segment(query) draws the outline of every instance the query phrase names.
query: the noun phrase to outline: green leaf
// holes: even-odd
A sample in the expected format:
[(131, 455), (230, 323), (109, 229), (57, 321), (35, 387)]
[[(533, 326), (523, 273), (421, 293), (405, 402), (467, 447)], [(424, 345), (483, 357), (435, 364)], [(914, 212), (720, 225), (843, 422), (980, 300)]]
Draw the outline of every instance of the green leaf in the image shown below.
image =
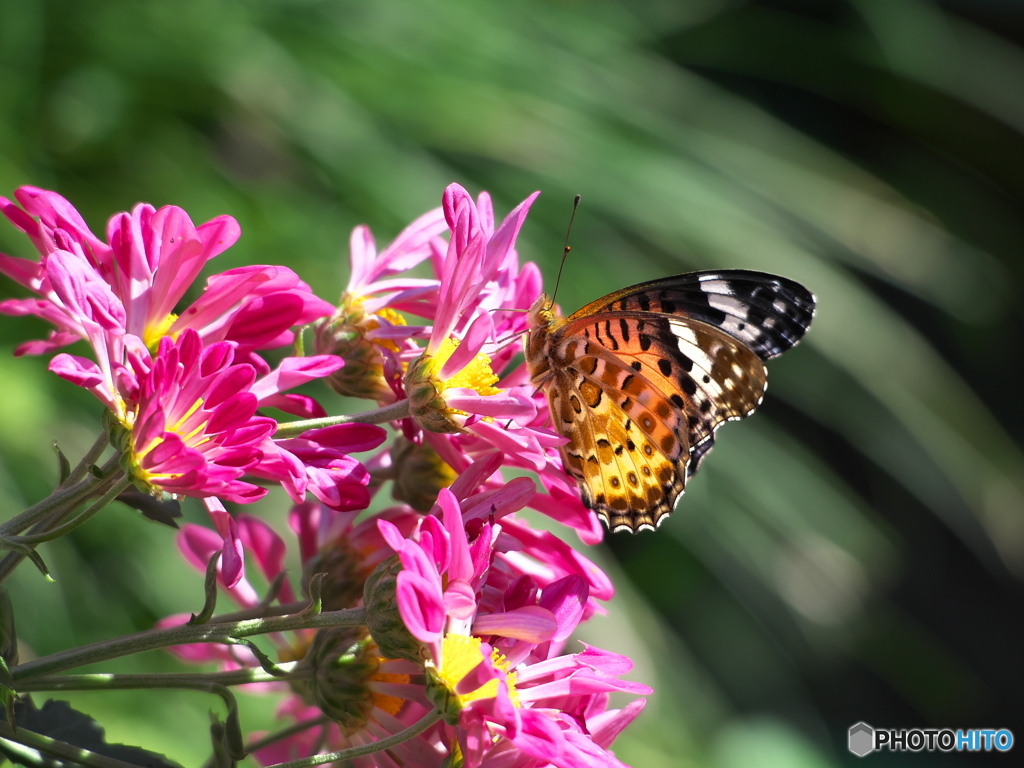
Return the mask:
[(204, 606), (199, 615), (193, 614), (188, 624), (195, 625), (206, 623), (212, 617), (215, 610), (217, 597), (217, 565), (223, 551), (218, 549), (210, 558), (207, 564), (204, 586), (205, 597)]
[(63, 484), (70, 474), (71, 470), (71, 466), (69, 461), (57, 443), (53, 442), (53, 447), (58, 459), (59, 480), (58, 480), (59, 484)]
[(118, 495), (117, 500), (142, 513), (144, 517), (167, 526), (177, 529), (176, 519), (182, 516), (180, 504), (177, 500), (160, 500), (133, 488), (129, 488)]
[(228, 745), (229, 741), (227, 729), (215, 714), (211, 712), (211, 723), (210, 730), (213, 752), (210, 764), (213, 768), (234, 768), (236, 762), (231, 756), (231, 750)]
[[(37, 708), (29, 696), (16, 703), (14, 709), (18, 729), (32, 732), (101, 755), (122, 761), (141, 768), (183, 768), (162, 755), (137, 747), (120, 744), (107, 744), (104, 729), (91, 717), (72, 708), (68, 702), (48, 699), (41, 708)], [(21, 747), (16, 750), (5, 741), (0, 741), (0, 753), (12, 760), (15, 765), (37, 768), (70, 768), (83, 764), (76, 761), (46, 755), (36, 750)]]

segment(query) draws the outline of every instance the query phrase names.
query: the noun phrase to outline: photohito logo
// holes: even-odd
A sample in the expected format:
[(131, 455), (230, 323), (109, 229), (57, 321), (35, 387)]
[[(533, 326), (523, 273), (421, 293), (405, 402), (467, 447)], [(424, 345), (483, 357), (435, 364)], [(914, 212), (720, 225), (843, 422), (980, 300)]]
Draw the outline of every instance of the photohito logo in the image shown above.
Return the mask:
[(863, 722), (859, 722), (848, 729), (848, 749), (854, 756), (863, 757), (878, 750), (901, 751), (991, 751), (1006, 752), (1012, 748), (1014, 741), (1013, 733), (1008, 729), (972, 729), (968, 730), (936, 729), (887, 729), (875, 728)]

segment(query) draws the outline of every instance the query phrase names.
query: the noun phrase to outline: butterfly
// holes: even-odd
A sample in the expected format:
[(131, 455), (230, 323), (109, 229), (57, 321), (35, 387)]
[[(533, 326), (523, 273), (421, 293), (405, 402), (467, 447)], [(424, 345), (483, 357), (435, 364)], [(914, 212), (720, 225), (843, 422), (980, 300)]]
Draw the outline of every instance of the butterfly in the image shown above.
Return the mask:
[(815, 306), (814, 294), (795, 281), (767, 273), (739, 270), (691, 272), (627, 287), (588, 304), (565, 319), (545, 294), (529, 310), (525, 352), (532, 383), (546, 393), (555, 430), (570, 441), (560, 448), (564, 469), (576, 480), (585, 506), (595, 511), (612, 531), (655, 530), (670, 514), (687, 481), (713, 445), (717, 428), (724, 422), (746, 417), (761, 403), (767, 384), (764, 362), (783, 353), (799, 341), (811, 323)]

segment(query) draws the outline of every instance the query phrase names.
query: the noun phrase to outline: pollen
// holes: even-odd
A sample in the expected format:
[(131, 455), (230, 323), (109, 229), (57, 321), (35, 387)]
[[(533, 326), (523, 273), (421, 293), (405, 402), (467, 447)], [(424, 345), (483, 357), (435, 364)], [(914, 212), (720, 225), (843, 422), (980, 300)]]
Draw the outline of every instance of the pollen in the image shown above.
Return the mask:
[[(443, 382), (444, 389), (456, 387), (472, 389), (482, 395), (488, 396), (499, 394), (501, 390), (494, 386), (499, 380), (491, 368), (491, 357), (481, 352), (476, 355), (464, 368)], [(448, 338), (442, 344), (440, 349), (435, 356), (438, 371), (444, 365), (454, 352), (459, 342), (452, 338)]]
[[(448, 689), (454, 692), (456, 687), (466, 675), (482, 662), (481, 640), (475, 637), (448, 633), (443, 640), (442, 651), (443, 665), (438, 671), (438, 676)], [(491, 649), (491, 660), (494, 666), (505, 673), (511, 701), (515, 706), (519, 706), (519, 699), (516, 687), (516, 672), (509, 672), (509, 661), (495, 649)], [(459, 702), (463, 707), (473, 701), (496, 697), (498, 690), (498, 680), (492, 679), (475, 690), (457, 696)]]
[(170, 329), (178, 318), (178, 315), (171, 313), (161, 320), (147, 326), (143, 335), (143, 342), (150, 351), (155, 354), (161, 338), (168, 335), (171, 335), (172, 339), (176, 340), (178, 334), (174, 334), (169, 334)]
[[(393, 326), (406, 326), (407, 324), (403, 316), (396, 311), (388, 307), (384, 307), (377, 312), (377, 316), (387, 321)], [(396, 353), (400, 351), (398, 346), (394, 341), (387, 339), (375, 338), (371, 341), (377, 345)], [(377, 330), (382, 324), (371, 316), (366, 322), (366, 326), (367, 331)]]
[(435, 354), (425, 352), (410, 363), (405, 378), (405, 388), (409, 398), (411, 415), (422, 428), (432, 432), (449, 433), (459, 432), (463, 429), (454, 417), (470, 415), (448, 405), (443, 393), (450, 388), (467, 388), (485, 396), (497, 395), (502, 391), (494, 386), (499, 378), (493, 373), (489, 356), (480, 352), (460, 370), (447, 379), (441, 379), (441, 371), (460, 343), (451, 337), (442, 343)]

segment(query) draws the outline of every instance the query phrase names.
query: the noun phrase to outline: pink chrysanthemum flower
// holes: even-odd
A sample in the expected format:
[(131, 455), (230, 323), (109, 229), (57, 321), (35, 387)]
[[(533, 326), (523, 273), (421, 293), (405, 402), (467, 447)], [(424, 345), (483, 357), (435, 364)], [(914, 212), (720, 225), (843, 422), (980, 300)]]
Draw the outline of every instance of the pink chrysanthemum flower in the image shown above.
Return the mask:
[[(647, 695), (649, 687), (617, 679), (632, 666), (627, 658), (590, 648), (579, 654), (558, 656), (558, 650), (587, 611), (588, 583), (574, 574), (541, 587), (525, 574), (511, 581), (507, 572), (491, 567), (498, 551), (502, 524), (466, 522), (454, 494), (442, 489), (438, 501), (443, 515), (425, 517), (410, 538), (404, 537), (385, 520), (377, 523), (389, 545), (397, 552), (403, 567), (395, 583), (399, 613), (412, 636), (425, 645), (429, 698), (441, 710), (452, 730), (447, 742), (468, 768), (496, 764), (538, 768), (549, 764), (561, 768), (585, 768), (592, 765), (621, 766), (606, 749), (614, 737), (642, 708), (642, 700), (618, 711), (607, 711), (608, 693), (616, 691)], [(495, 508), (501, 503), (500, 491), (489, 500)]]
[(413, 440), (423, 440), (456, 475), (478, 458), (497, 448), (503, 454), (505, 465), (538, 473), (548, 495), (538, 499), (538, 509), (576, 530), (587, 544), (600, 541), (604, 533), (595, 516), (581, 504), (576, 486), (565, 474), (557, 448), (566, 441), (551, 430), (542, 394), (536, 393), (523, 364), (499, 377), (495, 371), (506, 371), (519, 352), (515, 339), (527, 329), (527, 316), (525, 311), (541, 293), (540, 273), (531, 262), (520, 267), (514, 243), (535, 195), (523, 202), (495, 230), (493, 210), (486, 192), (475, 202), (463, 188), (453, 183), (444, 191), (443, 208), (451, 233), (448, 249), (432, 258), (441, 282), (434, 323), (425, 352), (410, 364), (404, 381), (413, 417), (423, 429), (422, 435), (412, 433)]
[(108, 222), (108, 244), (92, 234), (81, 217), (68, 201), (53, 192), (25, 186), (14, 194), (23, 207), (0, 197), (0, 211), (30, 238), (42, 257), (39, 262), (0, 255), (0, 271), (39, 295), (40, 299), (15, 299), (0, 303), (0, 311), (10, 314), (36, 314), (57, 326), (47, 341), (28, 342), (17, 353), (43, 354), (83, 337), (95, 342), (82, 326), (82, 317), (53, 286), (50, 265), (52, 255), (62, 253), (78, 262), (81, 270), (91, 273), (89, 280), (102, 282), (122, 308), (119, 332), (136, 336), (152, 350), (163, 335), (176, 336), (188, 327), (197, 330), (205, 343), (226, 340), (236, 342), (240, 355), (252, 350), (281, 346), (292, 342), (292, 326), (306, 324), (333, 311), (331, 306), (315, 296), (291, 269), (274, 266), (253, 266), (230, 270), (210, 278), (201, 297), (177, 316), (175, 308), (207, 262), (234, 244), (241, 232), (235, 219), (222, 215), (196, 228), (183, 210), (172, 205), (158, 209), (139, 203), (131, 213), (119, 213)]
[[(589, 594), (585, 616), (604, 611), (597, 601), (610, 600), (614, 595), (614, 589), (608, 576), (594, 563), (550, 532), (538, 531), (516, 515), (521, 509), (532, 508), (565, 523), (565, 514), (550, 506), (560, 507), (569, 503), (569, 499), (557, 499), (537, 491), (533, 480), (521, 477), (505, 482), (498, 471), (504, 458), (499, 451), (491, 451), (464, 469), (449, 489), (462, 508), (463, 522), (468, 527), (476, 526), (485, 521), (500, 521), (502, 546), (495, 548), (493, 567), (507, 573), (510, 580), (526, 575), (540, 586), (544, 587), (569, 575), (579, 576), (587, 585)], [(440, 506), (434, 506), (433, 514), (441, 515)]]
[(438, 208), (421, 216), (404, 229), (387, 248), (378, 253), (369, 227), (359, 226), (353, 230), (350, 241), (351, 275), (334, 314), (317, 325), (316, 351), (340, 355), (346, 359), (346, 366), (331, 377), (330, 383), (341, 395), (368, 398), (384, 404), (395, 401), (394, 383), (401, 377), (406, 363), (418, 354), (419, 347), (414, 340), (426, 336), (430, 326), (408, 325), (402, 312), (429, 318), (436, 304), (438, 280), (430, 278), (417, 278), (404, 274), (445, 246), (439, 236), (447, 230), (442, 211)]
[[(237, 551), (236, 530), (222, 502), (250, 503), (266, 495), (266, 489), (244, 478), (248, 474), (278, 481), (299, 501), (308, 490), (339, 508), (361, 509), (369, 502), (367, 472), (347, 453), (375, 447), (386, 437), (383, 429), (368, 425), (348, 425), (313, 431), (296, 440), (273, 440), (277, 422), (256, 412), (259, 407), (275, 402), (281, 389), (328, 375), (343, 363), (338, 357), (286, 358), (277, 369), (258, 379), (256, 367), (247, 362), (235, 362), (236, 344), (222, 341), (204, 347), (197, 332), (187, 328), (176, 341), (163, 336), (153, 358), (139, 346), (127, 351), (128, 365), (115, 367), (110, 377), (95, 362), (63, 353), (55, 357), (51, 367), (61, 375), (94, 392), (109, 407), (115, 419), (123, 466), (137, 487), (152, 494), (202, 498), (223, 538), (226, 553)], [(241, 573), (236, 566), (227, 570), (236, 578)], [(227, 557), (237, 566), (239, 559)]]
[[(277, 712), (281, 721), (314, 721), (328, 713), (334, 720), (302, 731), (255, 751), (257, 762), (268, 765), (325, 751), (364, 745), (401, 731), (427, 714), (431, 708), (425, 697), (421, 671), (409, 661), (382, 658), (364, 630), (299, 631), (269, 636), (281, 662), (294, 662), (305, 672), (291, 683), (273, 682), (261, 684), (261, 688), (287, 694)], [(298, 504), (288, 516), (302, 562), (302, 583), (298, 587), (284, 575), (288, 544), (273, 528), (258, 518), (243, 514), (237, 515), (238, 540), (265, 580), (279, 585), (274, 604), (293, 605), (314, 574), (325, 574), (320, 593), (324, 610), (338, 610), (361, 605), (365, 579), (390, 551), (378, 531), (375, 517), (355, 524), (356, 513), (340, 513), (317, 504)], [(189, 563), (201, 572), (219, 551), (223, 555), (218, 566), (218, 583), (242, 609), (251, 609), (261, 603), (259, 592), (247, 577), (230, 583), (220, 535), (197, 525), (185, 525), (179, 535), (179, 546)], [(445, 757), (438, 739), (429, 732), (386, 751), (353, 761), (360, 768), (433, 768)], [(247, 647), (238, 645), (198, 644), (174, 647), (171, 651), (189, 663), (215, 662), (222, 670), (259, 667), (259, 661)], [(410, 511), (392, 510), (383, 515), (402, 531), (411, 531), (419, 516)], [(161, 626), (177, 626), (189, 618), (179, 614), (160, 621)], [(349, 663), (340, 667), (332, 662), (344, 654)]]
[(223, 341), (204, 348), (196, 331), (186, 330), (177, 341), (162, 337), (154, 360), (139, 356), (131, 361), (137, 380), (126, 400), (122, 446), (126, 467), (133, 480), (147, 491), (202, 498), (212, 496), (244, 504), (264, 496), (267, 490), (240, 479), (263, 458), (259, 445), (277, 429), (275, 420), (257, 415), (258, 397), (250, 391), (257, 374), (251, 365), (234, 363), (234, 345)]
[[(435, 260), (440, 278), (440, 291), (433, 327), (424, 353), (410, 364), (404, 382), (414, 420), (428, 433), (468, 433), (528, 463), (541, 467), (544, 444), (560, 440), (551, 433), (541, 434), (519, 426), (536, 418), (536, 407), (526, 388), (502, 389), (492, 367), (492, 358), (483, 351), (485, 346), (494, 347), (497, 340), (492, 304), (504, 299), (528, 301), (530, 291), (519, 287), (510, 265), (515, 263), (514, 242), (537, 193), (524, 200), (495, 230), (489, 197), (483, 194), (477, 204), (462, 187), (452, 184), (444, 191), (443, 208), (452, 235), (444, 258)], [(523, 281), (526, 288), (539, 288), (530, 270)], [(441, 441), (433, 441), (434, 446), (444, 451)]]

